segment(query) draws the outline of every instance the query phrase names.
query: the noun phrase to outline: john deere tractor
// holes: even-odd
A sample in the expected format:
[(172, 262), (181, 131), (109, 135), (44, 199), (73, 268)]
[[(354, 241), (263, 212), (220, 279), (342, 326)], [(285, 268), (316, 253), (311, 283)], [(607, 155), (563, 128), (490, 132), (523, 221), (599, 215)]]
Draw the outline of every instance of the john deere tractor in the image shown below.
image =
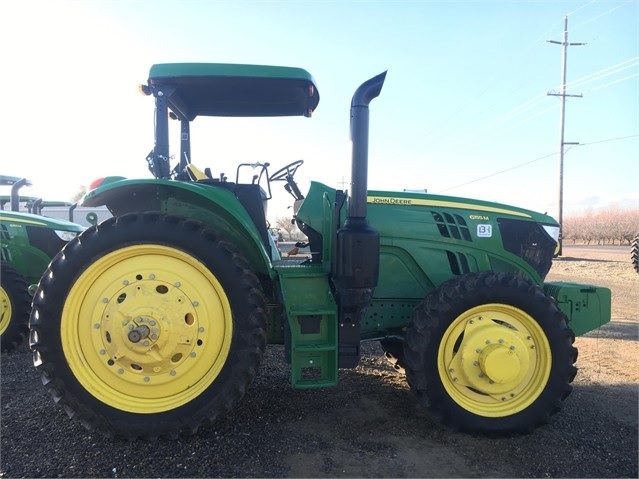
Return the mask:
[[(28, 179), (9, 176), (0, 176), (0, 186), (11, 187), (11, 193), (0, 197), (1, 208), (0, 213), (0, 342), (2, 352), (10, 352), (23, 342), (27, 335), (32, 296), (36, 285), (52, 257), (60, 251), (64, 244), (85, 228), (67, 221), (57, 220), (26, 212), (20, 210), (20, 203), (34, 204), (40, 198), (20, 196), (19, 191), (23, 186), (32, 185)], [(8, 204), (8, 210), (3, 208)]]
[[(310, 117), (320, 99), (314, 78), (304, 69), (255, 65), (177, 63), (153, 65), (141, 91), (155, 100), (155, 145), (146, 159), (153, 178), (108, 177), (96, 182), (82, 200), (83, 206), (107, 206), (113, 217), (85, 230), (58, 254), (42, 277), (33, 302), (30, 342), (35, 364), (55, 401), (84, 426), (107, 435), (135, 439), (189, 435), (237, 406), (255, 376), (267, 344), (282, 344), (292, 387), (312, 389), (337, 385), (340, 369), (358, 366), (361, 341), (379, 341), (388, 357), (402, 370), (417, 400), (436, 421), (453, 430), (477, 434), (519, 434), (548, 422), (570, 393), (576, 370), (575, 336), (594, 330), (610, 320), (610, 290), (592, 285), (545, 283), (557, 243), (559, 224), (550, 216), (503, 204), (422, 193), (367, 190), (369, 103), (380, 94), (386, 73), (373, 77), (357, 88), (351, 102), (352, 176), (348, 192), (314, 181), (303, 194), (294, 178), (303, 161), (298, 159), (272, 172), (269, 163), (239, 164), (234, 179), (192, 162), (190, 124), (200, 117)], [(311, 257), (281, 259), (269, 231), (266, 209), (270, 197), (283, 191), (292, 196), (293, 220), (306, 237)], [(179, 160), (173, 166), (168, 142), (171, 118), (179, 123)]]

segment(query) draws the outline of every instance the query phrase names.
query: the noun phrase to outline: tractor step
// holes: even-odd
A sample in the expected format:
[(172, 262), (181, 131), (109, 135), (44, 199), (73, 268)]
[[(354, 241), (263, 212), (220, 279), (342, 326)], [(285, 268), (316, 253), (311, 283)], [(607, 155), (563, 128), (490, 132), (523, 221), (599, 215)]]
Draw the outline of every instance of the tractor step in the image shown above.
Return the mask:
[(337, 307), (330, 289), (327, 275), (320, 266), (302, 266), (298, 267), (277, 267), (290, 332), (291, 386), (298, 389), (306, 389), (333, 386), (337, 384), (338, 359), (337, 334)]

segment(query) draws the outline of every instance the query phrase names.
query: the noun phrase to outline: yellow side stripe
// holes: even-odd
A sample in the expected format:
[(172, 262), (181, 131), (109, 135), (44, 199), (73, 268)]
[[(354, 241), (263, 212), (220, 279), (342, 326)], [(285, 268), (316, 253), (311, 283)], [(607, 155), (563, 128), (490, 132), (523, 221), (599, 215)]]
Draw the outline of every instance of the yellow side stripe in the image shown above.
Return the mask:
[(42, 226), (46, 226), (47, 224), (48, 223), (38, 221), (21, 218), (9, 217), (0, 215), (0, 221), (3, 221), (11, 223), (21, 223), (37, 225)]
[(469, 204), (460, 202), (426, 199), (390, 197), (372, 196), (367, 196), (367, 202), (374, 204), (386, 204), (400, 206), (424, 206), (448, 208), (455, 208), (505, 214), (530, 218), (530, 215), (522, 212), (503, 208)]

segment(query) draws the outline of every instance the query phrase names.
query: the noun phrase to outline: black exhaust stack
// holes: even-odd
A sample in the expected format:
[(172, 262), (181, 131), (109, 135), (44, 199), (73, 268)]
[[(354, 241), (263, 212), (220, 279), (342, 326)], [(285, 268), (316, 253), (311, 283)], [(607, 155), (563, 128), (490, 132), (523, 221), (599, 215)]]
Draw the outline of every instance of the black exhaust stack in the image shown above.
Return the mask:
[(25, 178), (21, 178), (13, 184), (11, 188), (10, 199), (10, 209), (15, 212), (19, 211), (20, 203), (20, 199), (19, 190), (24, 186), (31, 186), (31, 182)]
[(339, 368), (352, 368), (358, 364), (360, 356), (360, 325), (378, 282), (379, 270), (379, 232), (370, 226), (366, 217), (369, 125), (369, 103), (380, 94), (386, 75), (385, 71), (363, 83), (356, 91), (352, 99), (350, 114), (350, 121), (352, 148), (352, 166), (351, 191), (347, 217), (343, 226), (337, 232), (335, 247), (335, 260), (333, 264), (333, 280), (336, 290), (339, 307)]
[(368, 159), (369, 129), (369, 103), (380, 94), (386, 75), (386, 71), (363, 83), (356, 91), (353, 96), (350, 110), (351, 120), (352, 162), (351, 195), (348, 212), (348, 218), (358, 218), (366, 220), (367, 183)]

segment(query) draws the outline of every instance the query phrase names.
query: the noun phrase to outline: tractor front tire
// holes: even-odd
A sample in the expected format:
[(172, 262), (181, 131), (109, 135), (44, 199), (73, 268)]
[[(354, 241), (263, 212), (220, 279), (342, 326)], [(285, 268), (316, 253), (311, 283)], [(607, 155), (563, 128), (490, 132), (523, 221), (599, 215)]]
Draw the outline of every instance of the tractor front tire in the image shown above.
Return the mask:
[(12, 266), (2, 263), (0, 266), (0, 338), (1, 352), (10, 352), (16, 349), (26, 339), (28, 332), (28, 322), (31, 309), (31, 297), (28, 291), (29, 285), (25, 277), (18, 273)]
[(571, 383), (575, 376), (577, 351), (573, 346), (574, 336), (566, 324), (565, 317), (552, 298), (546, 295), (541, 287), (521, 277), (504, 273), (482, 272), (462, 276), (445, 283), (428, 295), (416, 309), (406, 334), (405, 359), (408, 384), (420, 402), (435, 421), (454, 431), (493, 436), (506, 436), (529, 433), (535, 428), (548, 422), (553, 414), (560, 410), (564, 400), (571, 392)]
[(258, 279), (243, 256), (232, 245), (198, 222), (157, 213), (133, 213), (107, 220), (86, 230), (68, 244), (52, 261), (36, 293), (30, 321), (30, 343), (34, 353), (34, 363), (52, 397), (63, 407), (70, 417), (108, 437), (154, 439), (160, 437), (176, 438), (193, 434), (203, 425), (230, 411), (243, 396), (255, 376), (266, 346), (265, 300)]

